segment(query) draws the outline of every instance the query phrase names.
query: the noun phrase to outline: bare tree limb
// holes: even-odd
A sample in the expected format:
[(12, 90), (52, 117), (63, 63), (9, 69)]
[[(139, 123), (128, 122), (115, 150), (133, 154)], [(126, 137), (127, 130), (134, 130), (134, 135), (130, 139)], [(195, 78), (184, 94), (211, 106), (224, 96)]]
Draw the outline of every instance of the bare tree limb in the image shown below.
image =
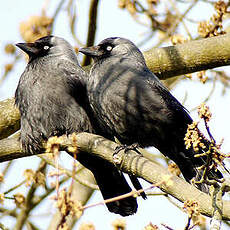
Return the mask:
[(230, 65), (230, 34), (225, 34), (227, 35), (223, 35), (204, 39), (195, 40), (182, 44), (160, 48), (154, 48), (144, 53), (147, 64), (151, 71), (155, 73), (160, 79), (166, 79), (171, 77), (180, 75), (214, 68), (222, 66)]
[(29, 155), (22, 152), (22, 151), (20, 142), (18, 137), (11, 137), (13, 138), (8, 138), (0, 140), (0, 162), (2, 162), (15, 159), (22, 157), (28, 156)]
[(86, 187), (88, 187), (92, 189), (93, 190), (97, 190), (99, 189), (96, 183), (90, 183), (89, 180), (85, 180), (80, 176), (80, 171), (84, 169), (84, 166), (82, 165), (81, 164), (78, 170), (77, 169), (76, 175), (73, 176), (71, 171), (60, 166), (61, 165), (56, 166), (54, 160), (50, 159), (51, 158), (46, 157), (46, 154), (43, 154), (39, 156), (40, 158), (50, 165), (54, 167), (60, 171), (64, 174), (71, 178), (71, 177), (76, 181), (82, 185)]
[[(163, 191), (169, 194), (177, 199), (182, 202), (189, 200), (196, 200), (199, 204), (199, 209), (200, 213), (210, 217), (214, 214), (213, 213), (212, 200), (210, 196), (200, 191), (193, 186), (189, 184), (184, 180), (178, 177), (171, 174), (163, 167), (132, 151), (125, 154), (123, 150), (118, 154), (118, 158), (116, 161), (117, 165), (122, 171), (136, 175), (151, 183), (160, 184), (159, 188)], [(79, 150), (88, 152), (104, 159), (112, 163), (114, 163), (113, 155), (115, 148), (119, 145), (102, 137), (97, 135), (85, 133), (78, 133), (76, 139), (77, 137), (77, 145)], [(230, 220), (230, 201), (223, 201), (222, 216), (223, 220)], [(7, 154), (15, 157), (8, 157), (0, 150), (0, 162), (1, 162), (9, 158), (18, 158), (18, 146), (15, 156), (13, 151), (10, 155), (9, 150)], [(65, 149), (72, 144), (71, 138), (63, 137), (61, 145), (63, 149)], [(27, 154), (21, 152), (21, 156), (26, 156)], [(163, 180), (166, 180), (166, 183), (162, 183)], [(169, 182), (168, 184), (166, 178), (168, 178)]]
[(18, 108), (17, 110), (14, 104), (14, 99), (7, 99), (5, 100), (0, 102), (0, 139), (6, 138), (7, 137), (18, 130), (20, 127), (20, 114)]

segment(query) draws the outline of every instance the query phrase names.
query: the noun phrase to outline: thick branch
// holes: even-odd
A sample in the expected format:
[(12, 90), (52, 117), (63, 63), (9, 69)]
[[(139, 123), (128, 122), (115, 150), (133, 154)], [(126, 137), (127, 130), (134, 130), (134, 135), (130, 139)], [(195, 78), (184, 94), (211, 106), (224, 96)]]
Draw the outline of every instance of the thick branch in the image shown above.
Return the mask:
[(20, 127), (20, 116), (18, 108), (17, 110), (14, 104), (14, 99), (7, 99), (5, 100), (0, 102), (0, 139), (7, 137), (18, 130)]
[(2, 162), (19, 158), (24, 157), (29, 155), (27, 154), (22, 152), (21, 145), (18, 137), (11, 137), (13, 138), (8, 138), (0, 140), (0, 162)]
[(170, 77), (210, 69), (217, 67), (229, 65), (230, 63), (230, 34), (225, 35), (192, 41), (182, 44), (161, 48), (154, 48), (144, 53), (147, 64), (151, 71), (155, 73), (160, 79), (166, 79)]
[[(118, 156), (121, 156), (121, 164), (119, 164), (122, 171), (131, 173), (151, 183), (158, 184), (160, 189), (178, 199), (179, 201), (184, 202), (187, 200), (196, 200), (199, 204), (199, 208), (201, 213), (207, 216), (211, 217), (213, 213), (212, 206), (212, 202), (211, 197), (204, 193), (198, 190), (193, 186), (189, 184), (184, 180), (178, 177), (171, 174), (163, 167), (155, 163), (150, 161), (146, 158), (140, 155), (133, 151), (129, 151), (126, 155), (122, 150)], [(117, 144), (97, 135), (85, 133), (78, 133), (77, 136), (77, 145), (79, 150), (88, 152), (96, 155), (103, 158), (108, 161), (114, 163), (113, 156), (114, 151), (118, 144)], [(230, 201), (223, 201), (223, 219), (230, 220)], [(18, 157), (18, 152), (14, 157), (14, 152), (7, 154), (12, 156), (4, 155), (1, 149), (0, 154), (0, 162), (10, 158), (13, 159)], [(72, 145), (70, 138), (64, 137), (61, 146), (65, 148)], [(165, 179), (170, 177), (171, 183), (162, 183)], [(21, 153), (21, 156), (26, 156), (26, 153)], [(16, 152), (19, 150), (16, 148)], [(1, 141), (0, 144), (1, 147)]]

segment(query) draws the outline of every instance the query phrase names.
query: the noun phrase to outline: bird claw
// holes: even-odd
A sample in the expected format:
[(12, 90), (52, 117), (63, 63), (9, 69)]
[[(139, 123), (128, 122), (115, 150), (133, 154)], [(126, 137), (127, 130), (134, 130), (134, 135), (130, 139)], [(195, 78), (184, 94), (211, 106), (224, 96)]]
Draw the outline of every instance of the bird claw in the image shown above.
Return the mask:
[(120, 151), (124, 150), (126, 153), (126, 150), (125, 149), (129, 146), (125, 145), (119, 145), (121, 146), (117, 146), (115, 149), (114, 154), (113, 152), (113, 157), (119, 153)]
[(126, 146), (125, 150), (124, 148), (125, 153), (130, 150), (132, 150), (141, 155), (142, 155), (140, 151), (137, 149), (140, 147), (138, 143), (134, 143), (128, 146)]
[[(142, 156), (141, 152), (137, 149), (139, 146), (139, 144), (138, 143), (134, 143), (130, 145), (121, 145), (115, 148), (115, 152), (113, 154), (113, 158), (114, 162), (118, 165), (121, 164), (122, 160), (122, 157), (119, 155), (117, 154), (122, 150), (124, 150), (124, 153), (126, 153), (131, 150), (132, 150), (141, 155)], [(133, 174), (128, 174), (131, 181), (134, 187), (137, 191), (141, 189), (142, 189), (142, 187), (136, 176), (132, 175)], [(139, 193), (141, 195), (143, 199), (146, 199), (147, 197), (144, 191)]]
[(113, 154), (113, 161), (115, 164), (116, 165), (121, 165), (122, 159), (122, 157), (117, 154)]
[(135, 144), (127, 145), (121, 145), (116, 147), (114, 152), (113, 155), (114, 162), (117, 164), (120, 164), (121, 160), (122, 160), (121, 157), (118, 156), (118, 153), (123, 150), (124, 150), (124, 153), (126, 153), (131, 150), (132, 150), (141, 155), (142, 155), (140, 151), (137, 149), (139, 146), (139, 144), (137, 143), (133, 143)]
[(142, 155), (141, 152), (136, 148), (139, 148), (139, 144), (138, 143), (134, 143), (130, 145), (121, 145), (116, 147), (114, 152), (113, 155), (113, 156), (117, 155), (120, 151), (124, 150), (125, 154), (126, 153), (131, 150), (132, 150), (141, 155)]
[(116, 147), (114, 152), (113, 155), (113, 159), (114, 163), (118, 165), (121, 164), (122, 158), (118, 155), (120, 151), (124, 150), (127, 146), (125, 145), (121, 145)]

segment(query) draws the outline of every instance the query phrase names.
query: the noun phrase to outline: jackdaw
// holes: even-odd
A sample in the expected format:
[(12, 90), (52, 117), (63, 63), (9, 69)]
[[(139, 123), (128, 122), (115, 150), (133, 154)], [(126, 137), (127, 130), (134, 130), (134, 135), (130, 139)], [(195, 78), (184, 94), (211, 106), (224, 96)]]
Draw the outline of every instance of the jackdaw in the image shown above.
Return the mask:
[[(15, 45), (29, 55), (29, 61), (21, 77), (15, 94), (16, 104), (20, 110), (21, 118), (21, 141), (23, 150), (31, 154), (35, 154), (41, 152), (41, 143), (52, 136), (60, 136), (64, 134), (70, 134), (74, 132), (88, 132), (93, 133), (94, 129), (86, 112), (82, 106), (87, 109), (87, 97), (85, 84), (85, 80), (88, 76), (80, 66), (74, 51), (70, 44), (62, 38), (54, 36), (47, 36), (37, 40), (33, 43), (19, 43)], [(93, 173), (104, 199), (115, 197), (130, 192), (131, 189), (123, 176), (114, 165), (104, 160), (93, 156), (86, 152), (82, 152), (77, 155), (77, 159), (81, 163)], [(135, 213), (137, 209), (137, 202), (135, 197), (129, 197), (121, 200), (106, 204), (110, 211), (125, 216), (130, 215)]]
[[(159, 80), (148, 68), (142, 53), (132, 42), (127, 39), (118, 37), (112, 37), (102, 41), (96, 46), (79, 49), (80, 52), (93, 58), (94, 63), (91, 69), (87, 89), (89, 97), (89, 102), (97, 118), (100, 125), (100, 129), (107, 132), (110, 136), (116, 136), (121, 143), (129, 145), (137, 142), (141, 147), (154, 146), (178, 165), (183, 175), (188, 182), (197, 175), (197, 166), (201, 166), (205, 163), (206, 157), (194, 157), (195, 153), (192, 149), (186, 149), (184, 141), (185, 135), (189, 124), (193, 122), (187, 111)], [(220, 178), (222, 177), (221, 172), (212, 170), (211, 174)]]

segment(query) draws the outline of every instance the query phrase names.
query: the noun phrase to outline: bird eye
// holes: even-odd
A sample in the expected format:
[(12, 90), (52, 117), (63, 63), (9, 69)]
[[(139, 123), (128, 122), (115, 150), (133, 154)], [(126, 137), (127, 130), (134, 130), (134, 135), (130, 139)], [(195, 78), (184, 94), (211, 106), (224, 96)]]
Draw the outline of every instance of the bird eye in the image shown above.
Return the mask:
[(46, 45), (42, 48), (45, 50), (48, 50), (50, 47)]
[(112, 46), (108, 45), (106, 48), (107, 51), (111, 51), (113, 48)]

